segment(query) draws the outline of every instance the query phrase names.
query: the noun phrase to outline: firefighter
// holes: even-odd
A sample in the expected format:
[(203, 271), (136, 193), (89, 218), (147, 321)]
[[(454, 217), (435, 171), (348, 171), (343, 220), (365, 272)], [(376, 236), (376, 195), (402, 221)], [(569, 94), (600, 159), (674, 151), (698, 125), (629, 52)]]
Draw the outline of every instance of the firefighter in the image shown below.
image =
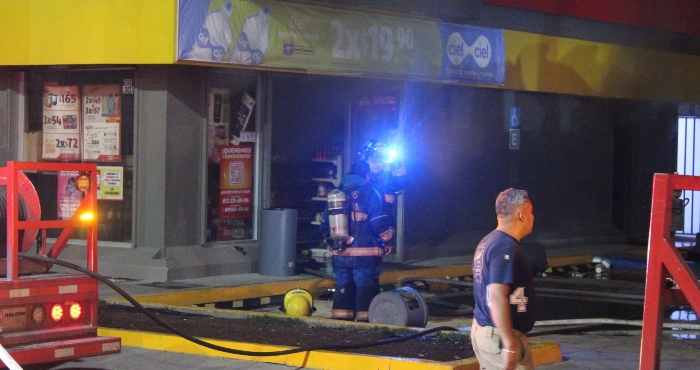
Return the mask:
[(372, 140), (367, 142), (364, 148), (363, 158), (369, 163), (371, 171), (370, 179), (370, 183), (379, 193), (383, 200), (385, 212), (389, 215), (392, 227), (396, 229), (397, 205), (397, 200), (398, 192), (403, 191), (408, 185), (408, 177), (404, 162), (401, 156), (388, 147), (384, 142), (377, 140)]
[[(339, 187), (345, 195), (346, 202), (341, 213), (328, 211), (328, 206), (324, 213), (320, 228), (324, 236), (331, 244), (333, 270), (336, 280), (336, 287), (333, 297), (332, 318), (347, 320), (368, 321), (368, 312), (371, 301), (380, 292), (379, 277), (381, 270), (382, 257), (391, 252), (391, 248), (384, 248), (385, 244), (391, 245), (395, 232), (383, 207), (382, 201), (377, 191), (369, 184), (370, 168), (366, 161), (361, 160), (354, 163), (351, 170), (341, 181)], [(337, 225), (348, 225), (344, 228), (338, 228)], [(331, 201), (329, 193), (329, 205)]]

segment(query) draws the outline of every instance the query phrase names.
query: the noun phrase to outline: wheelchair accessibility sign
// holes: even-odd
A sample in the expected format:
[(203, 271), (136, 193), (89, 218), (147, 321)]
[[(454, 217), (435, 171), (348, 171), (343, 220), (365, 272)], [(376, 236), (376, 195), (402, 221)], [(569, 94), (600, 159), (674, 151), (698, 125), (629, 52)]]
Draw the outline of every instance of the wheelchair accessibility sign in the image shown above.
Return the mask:
[(520, 149), (520, 129), (510, 129), (509, 136), (509, 149), (516, 150)]
[(521, 112), (520, 108), (516, 107), (511, 107), (510, 111), (510, 115), (509, 126), (510, 126), (509, 133), (509, 149), (514, 150), (518, 150), (520, 147), (520, 120)]

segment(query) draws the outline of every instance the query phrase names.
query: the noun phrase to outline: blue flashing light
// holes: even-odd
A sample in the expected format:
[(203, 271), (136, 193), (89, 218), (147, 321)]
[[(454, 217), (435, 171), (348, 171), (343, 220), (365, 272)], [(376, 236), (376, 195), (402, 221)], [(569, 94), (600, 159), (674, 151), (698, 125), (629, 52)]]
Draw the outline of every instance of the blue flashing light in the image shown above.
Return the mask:
[(392, 163), (401, 159), (401, 150), (396, 147), (392, 147), (386, 149), (384, 157), (386, 163)]

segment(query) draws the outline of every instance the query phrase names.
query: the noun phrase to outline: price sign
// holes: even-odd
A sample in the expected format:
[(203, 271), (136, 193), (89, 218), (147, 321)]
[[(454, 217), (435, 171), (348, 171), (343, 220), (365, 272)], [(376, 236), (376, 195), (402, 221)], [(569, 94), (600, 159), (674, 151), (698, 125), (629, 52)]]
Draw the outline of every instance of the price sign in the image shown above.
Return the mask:
[(342, 22), (338, 20), (334, 20), (330, 25), (336, 30), (336, 36), (332, 51), (332, 57), (336, 59), (353, 59), (357, 60), (368, 59), (385, 63), (390, 63), (394, 59), (394, 49), (404, 49), (408, 50), (413, 49), (414, 43), (414, 34), (411, 28), (398, 27), (394, 29), (386, 25), (381, 25), (373, 24), (365, 28), (358, 29), (354, 29), (344, 26)]
[(45, 85), (43, 97), (43, 122), (42, 129), (43, 134), (42, 153), (42, 159), (47, 160), (70, 161), (80, 161), (80, 147), (79, 142), (80, 124), (79, 87), (73, 86)]
[(83, 153), (83, 159), (104, 162), (117, 162), (121, 160), (120, 150), (121, 102), (120, 85), (83, 85), (83, 105), (82, 112), (84, 127), (82, 135)]

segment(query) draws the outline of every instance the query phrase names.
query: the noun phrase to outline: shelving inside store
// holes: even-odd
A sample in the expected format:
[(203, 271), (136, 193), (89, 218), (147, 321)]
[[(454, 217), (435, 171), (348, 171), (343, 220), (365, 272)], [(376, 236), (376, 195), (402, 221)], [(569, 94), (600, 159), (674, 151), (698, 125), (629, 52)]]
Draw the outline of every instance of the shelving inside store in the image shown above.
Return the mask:
[(341, 149), (333, 147), (334, 148), (319, 147), (312, 161), (314, 165), (314, 176), (310, 180), (318, 185), (316, 196), (312, 197), (311, 200), (317, 203), (314, 207), (317, 211), (316, 216), (311, 222), (312, 225), (320, 225), (320, 219), (319, 215), (322, 214), (327, 198), (327, 193), (337, 188), (340, 183), (343, 167), (343, 157), (338, 153), (342, 153)]

